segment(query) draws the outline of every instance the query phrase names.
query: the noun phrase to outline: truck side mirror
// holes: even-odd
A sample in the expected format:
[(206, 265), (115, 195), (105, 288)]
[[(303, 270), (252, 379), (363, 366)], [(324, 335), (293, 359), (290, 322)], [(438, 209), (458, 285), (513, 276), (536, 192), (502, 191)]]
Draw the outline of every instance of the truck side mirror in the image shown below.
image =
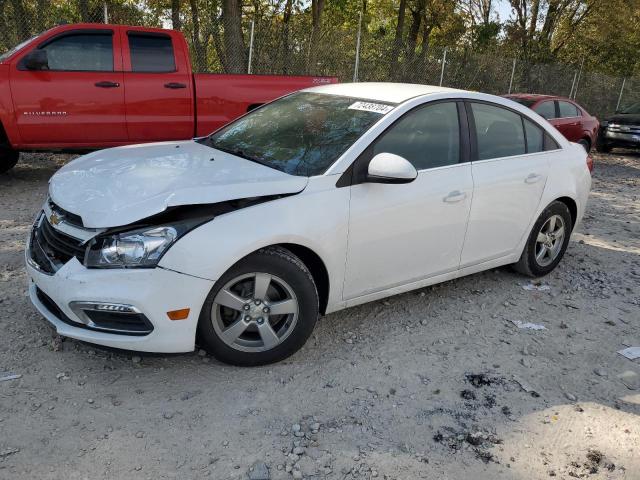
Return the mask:
[(22, 60), (22, 64), (27, 70), (40, 71), (49, 69), (48, 58), (46, 50), (37, 49), (28, 53)]

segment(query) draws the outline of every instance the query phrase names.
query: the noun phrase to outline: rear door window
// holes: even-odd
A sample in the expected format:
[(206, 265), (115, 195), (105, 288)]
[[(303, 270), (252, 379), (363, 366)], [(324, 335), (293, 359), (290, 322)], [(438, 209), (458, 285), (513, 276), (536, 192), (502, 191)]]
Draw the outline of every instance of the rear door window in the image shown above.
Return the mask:
[(580, 116), (579, 112), (576, 106), (571, 103), (564, 101), (558, 101), (559, 109), (559, 114), (560, 118), (575, 117)]
[(532, 122), (528, 120), (523, 118), (525, 128), (527, 147), (527, 153), (535, 153), (539, 152), (544, 151), (544, 137), (543, 130)]
[(556, 117), (555, 110), (555, 106), (553, 101), (547, 101), (539, 103), (532, 109), (541, 116), (546, 119), (552, 119)]
[(479, 103), (471, 103), (477, 139), (478, 160), (482, 160), (526, 154), (526, 150), (523, 123), (519, 114), (501, 107)]
[(159, 34), (150, 34), (129, 32), (128, 37), (131, 61), (131, 67), (133, 72), (172, 72), (176, 70), (174, 52), (171, 37), (167, 35)]

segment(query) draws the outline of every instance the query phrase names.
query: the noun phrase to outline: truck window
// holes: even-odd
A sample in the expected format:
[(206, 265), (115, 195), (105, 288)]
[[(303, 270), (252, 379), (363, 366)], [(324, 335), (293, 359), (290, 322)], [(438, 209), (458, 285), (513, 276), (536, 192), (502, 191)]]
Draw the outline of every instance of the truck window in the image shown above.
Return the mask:
[(54, 39), (40, 48), (47, 51), (49, 70), (58, 71), (113, 71), (113, 55), (112, 32), (108, 31), (104, 33), (73, 33)]
[(167, 35), (129, 32), (128, 36), (131, 60), (132, 71), (137, 72), (172, 72), (176, 70), (174, 53), (171, 38)]

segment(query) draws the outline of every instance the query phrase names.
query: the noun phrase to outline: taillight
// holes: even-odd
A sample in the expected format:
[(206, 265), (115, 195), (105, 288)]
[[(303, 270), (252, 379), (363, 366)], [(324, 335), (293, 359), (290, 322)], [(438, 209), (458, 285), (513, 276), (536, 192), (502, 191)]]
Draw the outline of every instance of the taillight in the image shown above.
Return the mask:
[(592, 173), (594, 168), (594, 164), (593, 157), (589, 154), (587, 154), (586, 161), (587, 166), (591, 174), (591, 171)]

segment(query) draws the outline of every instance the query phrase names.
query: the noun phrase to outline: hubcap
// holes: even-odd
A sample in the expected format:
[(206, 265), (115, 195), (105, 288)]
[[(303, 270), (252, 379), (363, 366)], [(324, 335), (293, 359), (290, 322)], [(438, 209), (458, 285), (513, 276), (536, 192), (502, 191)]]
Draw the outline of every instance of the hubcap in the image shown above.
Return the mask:
[(211, 319), (214, 330), (223, 342), (234, 349), (247, 352), (260, 352), (273, 349), (285, 340), (293, 331), (298, 319), (298, 304), (296, 296), (290, 285), (279, 277), (265, 273), (251, 273), (238, 276), (223, 286), (214, 299), (211, 309)]
[(536, 241), (535, 253), (536, 261), (542, 267), (550, 265), (558, 256), (563, 246), (565, 234), (565, 226), (563, 218), (558, 215), (553, 215), (544, 223), (537, 236)]

